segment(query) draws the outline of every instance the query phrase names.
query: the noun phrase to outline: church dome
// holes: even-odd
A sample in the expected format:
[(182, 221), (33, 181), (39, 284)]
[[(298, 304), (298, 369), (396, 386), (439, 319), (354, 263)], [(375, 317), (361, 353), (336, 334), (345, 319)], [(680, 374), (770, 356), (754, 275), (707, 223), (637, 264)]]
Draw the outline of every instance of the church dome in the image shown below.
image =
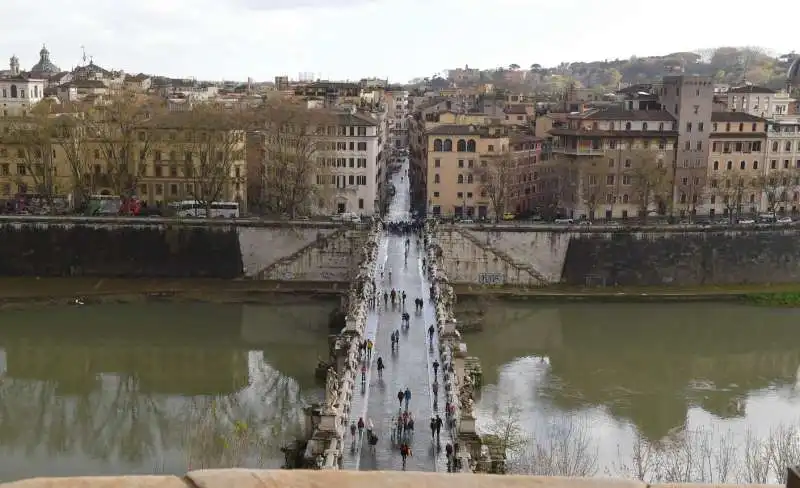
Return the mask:
[(50, 54), (44, 45), (40, 52), (40, 59), (38, 63), (34, 65), (31, 69), (31, 73), (40, 74), (53, 74), (57, 73), (61, 71), (59, 67), (58, 67), (50, 61)]
[(796, 57), (792, 63), (787, 73), (787, 80), (790, 85), (795, 86), (800, 86), (800, 57)]

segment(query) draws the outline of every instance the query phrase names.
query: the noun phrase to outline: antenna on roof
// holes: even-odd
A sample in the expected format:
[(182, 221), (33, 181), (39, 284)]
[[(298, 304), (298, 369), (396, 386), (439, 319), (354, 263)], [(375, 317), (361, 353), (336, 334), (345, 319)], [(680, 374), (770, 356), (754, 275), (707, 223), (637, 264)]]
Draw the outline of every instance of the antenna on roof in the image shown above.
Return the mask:
[(82, 60), (85, 65), (87, 58), (85, 47), (84, 45), (81, 45), (82, 55)]

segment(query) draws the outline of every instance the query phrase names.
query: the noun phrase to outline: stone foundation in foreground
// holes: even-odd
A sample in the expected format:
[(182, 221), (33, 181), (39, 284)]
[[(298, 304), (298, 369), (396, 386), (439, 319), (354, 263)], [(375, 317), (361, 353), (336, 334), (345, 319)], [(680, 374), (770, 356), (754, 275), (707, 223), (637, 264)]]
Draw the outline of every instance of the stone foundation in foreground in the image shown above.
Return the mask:
[[(189, 472), (185, 477), (168, 476), (75, 477), (71, 478), (36, 478), (0, 484), (0, 488), (344, 488), (449, 488), (453, 487), (464, 488), (630, 488), (672, 488), (675, 484), (654, 485), (628, 480), (608, 478), (571, 478), (528, 476), (456, 474), (407, 472), (373, 472), (221, 469)], [(740, 485), (710, 485), (693, 484), (686, 486), (692, 488), (734, 486)], [(749, 485), (753, 488), (772, 487), (780, 485)]]

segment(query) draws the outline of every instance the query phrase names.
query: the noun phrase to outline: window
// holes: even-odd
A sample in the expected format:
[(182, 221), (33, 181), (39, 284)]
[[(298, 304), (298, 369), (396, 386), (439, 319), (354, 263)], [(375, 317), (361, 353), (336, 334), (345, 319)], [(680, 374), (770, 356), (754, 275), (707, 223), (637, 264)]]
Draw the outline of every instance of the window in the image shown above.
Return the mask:
[(458, 140), (456, 145), (457, 147), (457, 152), (466, 152), (466, 141), (462, 139)]
[(23, 164), (18, 164), (17, 167), (17, 174), (20, 175), (26, 175), (27, 173), (26, 166)]
[(609, 168), (613, 168), (615, 164), (615, 160), (616, 159), (610, 158), (608, 162), (608, 166)]
[(10, 167), (8, 163), (3, 163), (5, 164), (0, 165), (0, 175), (5, 176), (9, 176), (10, 174)]
[[(358, 126), (357, 131), (358, 136), (366, 136), (367, 134), (367, 128), (365, 127), (359, 127)], [(362, 208), (364, 207), (360, 207), (358, 208)]]
[(614, 183), (614, 175), (607, 175), (606, 180), (606, 184), (609, 185), (613, 185)]
[(687, 150), (687, 151), (691, 149), (691, 141), (685, 141), (685, 150)]
[(752, 168), (752, 169), (757, 170), (758, 168), (758, 161), (753, 161)]
[(744, 123), (739, 123), (739, 132), (744, 132)]
[(493, 152), (494, 150), (494, 145), (490, 145), (492, 144), (488, 145), (488, 150), (489, 152)]
[(462, 199), (464, 198), (463, 193), (464, 192), (457, 192), (457, 198)]
[(789, 167), (790, 160), (786, 159), (788, 160), (784, 160), (783, 164), (783, 168), (786, 169), (790, 168)]
[(438, 198), (440, 195), (441, 194), (437, 191), (433, 192), (433, 198)]
[(773, 169), (777, 169), (777, 160), (774, 160), (774, 159), (770, 161), (770, 168)]
[(462, 184), (464, 183), (464, 179), (463, 174), (459, 174), (457, 177), (457, 182), (458, 184)]
[(440, 183), (440, 176), (438, 173), (434, 175), (434, 183)]
[(462, 159), (458, 160), (458, 168), (464, 168), (464, 160), (460, 160)]
[(692, 132), (692, 122), (687, 122), (686, 125), (686, 132)]
[(357, 150), (360, 151), (366, 151), (367, 149), (367, 143), (365, 142), (358, 142), (357, 146)]
[(467, 152), (476, 152), (476, 144), (475, 140), (471, 139), (467, 141)]
[(696, 144), (696, 149), (697, 151), (701, 151), (702, 149), (702, 141), (697, 141)]
[(442, 152), (443, 150), (443, 143), (441, 139), (435, 139), (434, 142), (433, 148), (434, 152)]
[(468, 159), (468, 168), (474, 168), (474, 160), (470, 159), (469, 161)]
[(790, 141), (786, 141), (785, 144), (784, 150), (787, 152), (791, 152), (792, 148), (792, 142)]
[(473, 197), (473, 193), (471, 192), (467, 192), (467, 197), (468, 199), (472, 199)]
[(631, 166), (631, 160), (629, 159), (625, 159), (624, 163), (624, 167), (626, 168), (630, 168)]
[(751, 129), (752, 132), (756, 132), (758, 131), (758, 127), (757, 123), (753, 123)]
[(664, 123), (662, 122), (660, 122), (658, 126), (658, 130), (661, 131), (665, 130), (664, 129)]
[(728, 132), (730, 132), (731, 125), (730, 123), (726, 123), (725, 127), (725, 131)]
[(358, 208), (360, 209), (364, 209), (364, 200), (363, 198), (359, 198), (358, 201)]
[(772, 150), (773, 152), (777, 152), (779, 149), (779, 144), (777, 141), (773, 141), (772, 144)]
[(740, 169), (742, 170), (746, 169), (746, 163), (745, 161), (741, 161), (740, 164)]
[(173, 196), (177, 196), (178, 194), (178, 185), (173, 183), (174, 184), (170, 184), (170, 195)]
[(642, 130), (645, 131), (649, 130), (648, 129), (648, 125), (647, 122), (643, 122), (642, 126)]
[(623, 185), (630, 185), (632, 181), (632, 179), (631, 175), (623, 175), (622, 181)]
[(439, 159), (435, 159), (434, 162), (434, 167), (436, 168), (440, 168), (441, 162), (441, 160)]
[(727, 164), (727, 168), (728, 170), (732, 170), (732, 165), (733, 165), (732, 161), (728, 161)]
[(473, 174), (468, 174), (467, 178), (467, 182), (468, 184), (472, 184), (474, 179)]
[(698, 125), (698, 132), (703, 132), (704, 130), (704, 124), (703, 122), (699, 122)]
[(715, 171), (719, 169), (719, 161), (714, 161), (713, 164), (713, 170), (715, 170)]
[(628, 131), (630, 131), (632, 127), (632, 126), (631, 122), (627, 122), (625, 126), (625, 130)]
[(453, 140), (447, 139), (443, 141), (443, 151), (447, 152), (451, 152), (453, 150), (453, 146), (452, 141)]
[(353, 186), (351, 185), (355, 185), (355, 176), (353, 175), (349, 175), (348, 179), (348, 183), (346, 184)]

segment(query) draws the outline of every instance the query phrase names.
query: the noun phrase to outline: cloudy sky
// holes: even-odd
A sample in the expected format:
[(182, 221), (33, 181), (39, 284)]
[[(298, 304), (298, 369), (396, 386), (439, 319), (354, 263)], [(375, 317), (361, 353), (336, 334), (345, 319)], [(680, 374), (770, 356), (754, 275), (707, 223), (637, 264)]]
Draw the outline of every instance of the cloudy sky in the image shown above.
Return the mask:
[[(19, 55), (23, 70), (36, 63), (43, 42), (50, 49), (52, 60), (64, 70), (81, 63), (82, 45), (98, 64), (111, 69), (205, 79), (270, 80), (277, 74), (296, 78), (301, 71), (332, 79), (356, 79), (367, 76), (387, 77), (400, 82), (464, 65), (487, 68), (515, 63), (525, 67), (535, 62), (548, 67), (566, 61), (624, 58), (725, 45), (760, 45), (781, 53), (800, 48), (800, 42), (791, 28), (776, 28), (774, 16), (750, 19), (710, 1), (672, 0), (660, 8), (655, 3), (629, 0), (579, 0), (563, 1), (513, 0), (41, 0), (33, 4), (23, 0), (2, 0), (3, 9), (0, 21), (2, 56)], [(798, 15), (800, 7), (786, 7)]]

